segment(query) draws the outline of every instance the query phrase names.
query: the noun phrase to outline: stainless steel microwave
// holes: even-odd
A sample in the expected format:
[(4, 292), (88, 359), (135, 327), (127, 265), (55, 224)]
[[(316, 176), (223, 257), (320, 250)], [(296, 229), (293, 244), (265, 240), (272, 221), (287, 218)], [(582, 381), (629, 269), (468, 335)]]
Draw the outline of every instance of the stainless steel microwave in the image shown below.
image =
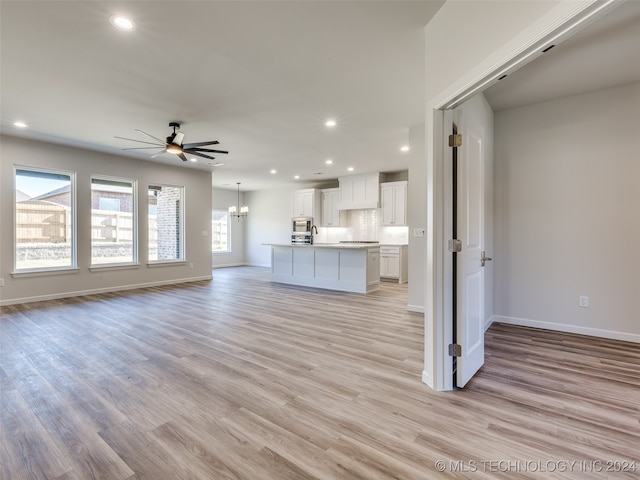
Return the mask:
[(292, 219), (292, 234), (298, 234), (307, 233), (311, 234), (311, 231), (313, 223), (313, 217), (296, 217)]

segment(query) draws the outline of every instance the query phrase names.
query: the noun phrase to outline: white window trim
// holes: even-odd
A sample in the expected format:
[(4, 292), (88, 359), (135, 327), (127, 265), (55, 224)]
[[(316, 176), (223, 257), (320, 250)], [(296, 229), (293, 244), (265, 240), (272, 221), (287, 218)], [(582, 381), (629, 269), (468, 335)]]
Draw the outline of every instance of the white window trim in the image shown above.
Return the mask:
[(147, 214), (147, 257), (149, 252), (148, 231), (149, 226), (148, 219), (148, 193), (151, 187), (165, 187), (180, 188), (180, 230), (179, 232), (181, 241), (180, 244), (180, 258), (172, 259), (152, 260), (148, 260), (147, 266), (149, 267), (180, 264), (181, 263), (186, 265), (187, 260), (186, 247), (187, 243), (186, 238), (186, 189), (184, 185), (169, 184), (162, 182), (148, 182), (146, 190), (146, 196), (147, 206), (146, 210)]
[[(13, 219), (12, 223), (13, 231), (13, 269), (11, 273), (12, 277), (47, 275), (71, 273), (78, 273), (77, 254), (77, 208), (76, 179), (77, 173), (72, 171), (52, 168), (14, 164), (13, 179), (13, 208), (12, 215)], [(49, 174), (65, 175), (69, 176), (70, 182), (71, 232), (71, 265), (67, 266), (35, 268), (17, 268), (17, 241), (16, 228), (17, 188), (16, 179), (18, 170), (24, 170)]]
[[(232, 231), (230, 217), (229, 212), (221, 209), (212, 209), (212, 213), (217, 211), (218, 212), (227, 213), (227, 250), (223, 251), (214, 251), (212, 248), (212, 254), (216, 256), (228, 255), (232, 254)], [(212, 233), (213, 236), (213, 230)]]
[[(132, 237), (133, 249), (131, 262), (121, 262), (93, 264), (93, 256), (91, 253), (91, 263), (90, 270), (101, 269), (112, 267), (115, 269), (120, 269), (127, 266), (136, 267), (139, 265), (138, 222), (138, 182), (134, 179), (119, 177), (113, 177), (95, 174), (90, 176), (90, 196), (93, 192), (93, 179), (124, 183), (130, 183), (132, 187), (133, 202), (132, 203)], [(89, 239), (90, 243), (90, 250), (92, 252), (93, 242), (92, 234)]]

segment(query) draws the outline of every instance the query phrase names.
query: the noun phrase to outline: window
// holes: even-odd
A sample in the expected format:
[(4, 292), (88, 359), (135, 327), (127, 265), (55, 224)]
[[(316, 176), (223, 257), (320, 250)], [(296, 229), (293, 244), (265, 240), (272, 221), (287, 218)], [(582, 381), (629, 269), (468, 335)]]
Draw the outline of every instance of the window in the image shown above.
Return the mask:
[(132, 264), (137, 262), (137, 230), (135, 180), (97, 177), (91, 177), (91, 266), (111, 264)]
[(62, 270), (76, 267), (75, 202), (75, 173), (28, 167), (15, 167), (15, 220), (14, 231), (15, 237), (14, 268), (16, 272), (24, 270)]
[(229, 218), (228, 211), (218, 210), (213, 210), (212, 215), (212, 251), (215, 253), (227, 253), (231, 252), (230, 233), (228, 219)]
[(160, 185), (150, 185), (148, 189), (148, 249), (149, 261), (158, 262), (184, 260), (184, 187)]

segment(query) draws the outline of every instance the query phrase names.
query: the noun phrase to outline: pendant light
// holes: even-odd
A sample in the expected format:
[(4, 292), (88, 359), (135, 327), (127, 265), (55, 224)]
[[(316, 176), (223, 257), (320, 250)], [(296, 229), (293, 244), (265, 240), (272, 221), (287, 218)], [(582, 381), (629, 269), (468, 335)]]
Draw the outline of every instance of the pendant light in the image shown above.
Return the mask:
[[(240, 182), (237, 182), (237, 204), (229, 207), (229, 215), (238, 219), (239, 223), (240, 218), (248, 216), (249, 206), (240, 206), (240, 192), (239, 190)], [(238, 211), (239, 208), (239, 213)]]

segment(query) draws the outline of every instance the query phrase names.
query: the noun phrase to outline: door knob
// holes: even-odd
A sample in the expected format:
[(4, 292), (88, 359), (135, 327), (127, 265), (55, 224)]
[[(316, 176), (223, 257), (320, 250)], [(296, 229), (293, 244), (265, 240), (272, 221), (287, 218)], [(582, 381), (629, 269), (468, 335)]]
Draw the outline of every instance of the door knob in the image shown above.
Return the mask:
[(485, 266), (485, 262), (490, 261), (493, 259), (490, 257), (486, 257), (485, 251), (482, 251), (481, 258), (481, 266), (483, 267)]

